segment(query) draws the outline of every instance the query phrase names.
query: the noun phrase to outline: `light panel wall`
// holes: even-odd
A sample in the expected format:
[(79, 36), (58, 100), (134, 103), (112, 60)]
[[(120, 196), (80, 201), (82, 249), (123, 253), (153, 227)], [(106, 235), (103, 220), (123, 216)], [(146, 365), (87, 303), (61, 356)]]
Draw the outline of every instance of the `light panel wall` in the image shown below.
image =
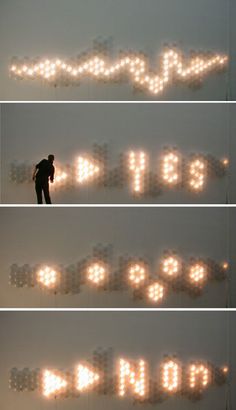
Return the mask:
[(68, 266), (82, 260), (91, 254), (94, 246), (99, 245), (112, 245), (112, 268), (117, 269), (119, 257), (124, 256), (138, 258), (143, 257), (150, 262), (150, 269), (154, 272), (158, 272), (158, 263), (163, 255), (164, 250), (176, 250), (186, 261), (190, 257), (210, 258), (219, 262), (228, 261), (230, 266), (225, 281), (210, 281), (204, 286), (202, 295), (193, 298), (186, 292), (169, 292), (160, 307), (223, 307), (236, 305), (236, 282), (233, 274), (235, 267), (235, 247), (234, 243), (235, 231), (235, 211), (222, 208), (142, 208), (135, 209), (114, 207), (110, 209), (106, 208), (11, 208), (4, 208), (0, 209), (1, 228), (1, 272), (0, 305), (4, 307), (137, 307), (149, 308), (153, 307), (144, 300), (134, 300), (132, 291), (127, 284), (126, 290), (109, 292), (97, 289), (93, 286), (83, 285), (80, 293), (59, 294), (55, 295), (51, 292), (39, 287), (31, 288), (16, 288), (9, 283), (10, 266), (16, 262), (19, 266), (26, 264), (32, 265), (43, 264)]
[(236, 92), (236, 88), (234, 72), (235, 68), (234, 58), (235, 52), (235, 46), (233, 40), (235, 33), (234, 21), (235, 17), (235, 3), (231, 0), (224, 1), (218, 0), (181, 0), (177, 2), (173, 0), (148, 0), (144, 3), (140, 0), (122, 0), (118, 2), (111, 0), (90, 0), (86, 2), (55, 0), (48, 2), (10, 0), (1, 2), (0, 11), (0, 43), (1, 47), (0, 88), (3, 100), (144, 100), (152, 98), (144, 93), (133, 93), (132, 87), (126, 83), (122, 84), (96, 84), (92, 81), (87, 81), (78, 87), (47, 87), (29, 82), (16, 82), (8, 76), (8, 67), (13, 56), (23, 57), (27, 56), (32, 57), (41, 55), (51, 57), (58, 55), (62, 57), (70, 57), (92, 48), (94, 39), (98, 42), (107, 41), (111, 55), (116, 56), (120, 49), (141, 51), (147, 54), (152, 67), (156, 68), (158, 56), (166, 43), (178, 45), (187, 55), (191, 50), (200, 50), (227, 53), (232, 61), (225, 75), (214, 75), (208, 79), (201, 88), (194, 90), (181, 85), (172, 87), (157, 98), (166, 100), (221, 100), (234, 99)]
[(107, 143), (108, 161), (109, 169), (117, 167), (119, 163), (121, 154), (126, 154), (133, 149), (145, 151), (149, 157), (150, 170), (160, 175), (161, 160), (165, 147), (176, 147), (186, 160), (193, 154), (210, 155), (218, 160), (228, 158), (230, 163), (225, 176), (209, 178), (203, 191), (196, 194), (180, 188), (166, 188), (160, 193), (137, 197), (132, 194), (130, 185), (125, 182), (124, 187), (97, 187), (89, 182), (81, 187), (79, 183), (68, 189), (52, 190), (52, 203), (223, 203), (236, 201), (236, 195), (234, 171), (235, 167), (234, 148), (234, 135), (236, 127), (235, 116), (236, 105), (228, 106), (224, 104), (72, 104), (2, 104), (2, 164), (1, 169), (2, 191), (1, 199), (3, 203), (35, 203), (36, 197), (33, 182), (28, 183), (16, 184), (11, 179), (10, 175), (11, 165), (16, 161), (20, 164), (35, 164), (50, 153), (55, 154), (56, 160), (55, 165), (62, 164), (76, 165), (77, 157), (83, 153), (92, 154), (94, 144), (102, 145)]
[[(122, 398), (103, 396), (91, 393), (85, 394), (78, 398), (51, 400), (46, 399), (36, 392), (17, 393), (9, 389), (8, 383), (9, 371), (12, 367), (36, 367), (71, 368), (83, 358), (90, 358), (93, 352), (97, 347), (113, 349), (114, 361), (119, 354), (134, 358), (143, 357), (148, 361), (154, 373), (158, 374), (158, 366), (164, 354), (172, 353), (177, 355), (183, 362), (199, 358), (221, 364), (227, 362), (232, 370), (230, 378), (230, 388), (226, 385), (211, 387), (203, 396), (201, 400), (194, 402), (181, 398), (173, 397), (155, 406), (170, 410), (190, 409), (205, 410), (211, 407), (217, 410), (225, 409), (228, 399), (235, 406), (235, 392), (233, 388), (235, 379), (235, 353), (231, 349), (235, 341), (234, 313), (219, 312), (145, 312), (18, 312), (5, 312), (0, 315), (1, 334), (0, 339), (1, 344), (0, 397), (0, 404), (4, 409), (9, 410), (14, 406), (23, 407), (27, 410), (33, 407), (37, 410), (41, 408), (50, 409), (56, 407), (60, 409), (66, 408), (70, 410), (79, 409), (91, 410), (104, 408), (106, 406), (117, 410), (134, 408), (132, 397)], [(139, 408), (148, 409), (151, 405), (139, 404)]]

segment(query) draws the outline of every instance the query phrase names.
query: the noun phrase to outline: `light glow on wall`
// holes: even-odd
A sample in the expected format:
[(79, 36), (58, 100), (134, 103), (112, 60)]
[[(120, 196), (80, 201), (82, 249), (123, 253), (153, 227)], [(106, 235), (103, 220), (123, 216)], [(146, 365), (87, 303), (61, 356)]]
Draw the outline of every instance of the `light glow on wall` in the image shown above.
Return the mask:
[(79, 156), (77, 160), (76, 173), (77, 182), (80, 184), (83, 184), (89, 181), (92, 181), (99, 175), (100, 171), (100, 167), (96, 164), (95, 163), (92, 158), (85, 157)]
[(54, 266), (48, 264), (31, 266), (27, 265), (20, 267), (16, 264), (12, 265), (10, 275), (10, 284), (16, 288), (29, 287), (35, 288), (36, 286), (50, 293), (63, 295), (80, 293), (82, 286), (89, 286), (92, 292), (97, 289), (104, 292), (130, 292), (134, 301), (141, 300), (149, 304), (159, 304), (167, 301), (167, 296), (175, 292), (183, 292), (192, 297), (200, 296), (204, 288), (212, 282), (221, 282), (226, 280), (229, 267), (229, 263), (225, 261), (220, 263), (208, 258), (195, 258), (191, 257), (187, 259), (182, 258), (179, 254), (174, 251), (164, 251), (159, 260), (156, 261), (155, 266), (145, 258), (137, 257), (122, 256), (118, 258), (118, 266), (114, 263), (110, 254), (112, 248), (98, 246), (100, 247), (95, 247), (91, 255), (75, 264), (64, 268), (62, 265)]
[(42, 380), (42, 389), (43, 387), (42, 393), (46, 398), (54, 397), (60, 394), (65, 392), (66, 389), (68, 384), (67, 382), (61, 375), (58, 371), (53, 370), (53, 371), (47, 369), (43, 371)]
[(132, 286), (137, 287), (135, 286), (139, 286), (144, 283), (147, 279), (147, 272), (145, 264), (142, 262), (138, 262), (136, 263), (131, 263), (128, 268), (128, 280)]
[(189, 280), (194, 284), (202, 285), (206, 282), (207, 278), (207, 267), (204, 263), (200, 262), (198, 263), (196, 263), (191, 266), (189, 272)]
[(182, 267), (180, 259), (175, 255), (168, 255), (164, 257), (161, 262), (161, 273), (165, 276), (171, 278), (178, 277), (182, 270)]
[(189, 187), (194, 191), (199, 192), (197, 191), (202, 191), (206, 183), (207, 175), (207, 166), (205, 160), (201, 158), (197, 158), (190, 163), (189, 168), (190, 179), (189, 180)]
[(55, 185), (59, 185), (64, 184), (68, 177), (67, 173), (63, 171), (61, 171), (57, 169), (56, 175), (55, 175), (54, 179), (54, 183)]
[(157, 304), (162, 302), (165, 295), (166, 290), (164, 285), (158, 282), (155, 282), (153, 283), (147, 287), (147, 297), (150, 302)]
[(106, 265), (102, 262), (94, 262), (90, 264), (87, 269), (87, 277), (88, 281), (96, 285), (100, 285), (103, 284), (107, 277), (108, 273), (108, 271)]
[(87, 365), (81, 364), (79, 364), (76, 369), (75, 375), (76, 381), (75, 380), (76, 385), (76, 389), (80, 392), (91, 390), (95, 387), (94, 386), (98, 384), (100, 377), (100, 375), (92, 369), (92, 367), (86, 364)]
[(122, 356), (116, 356), (115, 361), (110, 349), (110, 355), (107, 355), (107, 351), (100, 348), (94, 352), (92, 360), (88, 362), (80, 361), (76, 366), (69, 370), (60, 371), (56, 369), (32, 369), (25, 368), (21, 370), (15, 368), (11, 369), (9, 384), (10, 388), (16, 392), (39, 391), (44, 398), (53, 399), (78, 397), (89, 392), (99, 395), (111, 395), (118, 398), (133, 397), (134, 401), (145, 404), (158, 402), (160, 399), (164, 400), (172, 396), (176, 396), (180, 395), (194, 401), (200, 398), (204, 392), (211, 386), (221, 386), (228, 381), (228, 374), (229, 370), (228, 366), (217, 367), (203, 360), (195, 360), (185, 364), (174, 356), (165, 355), (157, 368), (155, 363), (150, 366), (145, 358), (139, 358), (135, 359)]
[(162, 364), (161, 371), (161, 380), (162, 388), (166, 391), (170, 393), (176, 393), (180, 388), (181, 384), (182, 370), (180, 364), (175, 360), (168, 359)]
[(191, 389), (195, 389), (197, 385), (200, 390), (205, 388), (210, 384), (211, 380), (211, 372), (209, 368), (209, 367), (204, 364), (199, 364), (195, 363), (190, 366), (189, 373), (189, 385)]
[(91, 53), (83, 58), (63, 59), (58, 57), (52, 58), (27, 59), (23, 60), (14, 59), (9, 68), (9, 72), (11, 76), (17, 79), (30, 80), (40, 80), (47, 84), (58, 85), (69, 85), (78, 86), (81, 82), (87, 78), (107, 83), (109, 82), (122, 80), (126, 76), (129, 78), (135, 89), (155, 95), (162, 93), (165, 89), (178, 82), (189, 85), (197, 83), (198, 85), (208, 75), (226, 68), (228, 62), (228, 58), (226, 54), (198, 53), (189, 57), (184, 57), (182, 52), (176, 48), (166, 48), (161, 55), (160, 62), (160, 72), (154, 71), (149, 68), (148, 61), (142, 53), (123, 53), (113, 62), (102, 54), (96, 53)]
[(178, 185), (181, 181), (181, 160), (180, 155), (176, 152), (169, 152), (165, 154), (164, 154), (162, 158), (161, 165), (161, 177), (164, 183), (170, 187)]
[(132, 363), (122, 358), (119, 361), (119, 387), (118, 392), (119, 396), (124, 397), (128, 388), (131, 387), (131, 391), (136, 395), (143, 398), (148, 394), (147, 387), (147, 371), (148, 373), (147, 365), (145, 361), (141, 359), (136, 363)]
[(37, 272), (37, 279), (38, 283), (42, 285), (47, 288), (54, 288), (57, 283), (59, 274), (56, 270), (49, 266), (43, 266), (45, 267), (41, 267)]
[[(78, 190), (79, 187), (90, 185), (100, 189), (119, 189), (129, 186), (131, 194), (137, 197), (156, 196), (165, 192), (165, 190), (184, 190), (190, 193), (199, 195), (206, 190), (207, 185), (211, 180), (223, 178), (228, 174), (229, 162), (228, 158), (217, 159), (210, 155), (196, 154), (192, 154), (189, 158), (184, 156), (174, 148), (164, 149), (164, 153), (160, 155), (160, 164), (151, 171), (149, 156), (143, 149), (135, 150), (130, 150), (121, 154), (122, 162), (121, 160), (116, 168), (109, 168), (108, 147), (95, 145), (92, 154), (85, 153), (81, 154), (70, 164), (62, 165), (56, 163), (55, 170), (55, 182), (51, 186), (59, 191), (68, 187)], [(32, 184), (32, 175), (33, 165), (13, 163), (10, 170), (10, 177), (11, 181), (21, 184), (25, 182)]]
[(144, 151), (137, 152), (131, 151), (128, 155), (128, 164), (129, 170), (132, 176), (132, 180), (131, 189), (134, 193), (142, 193), (144, 190), (144, 178), (146, 170), (147, 164), (147, 156)]

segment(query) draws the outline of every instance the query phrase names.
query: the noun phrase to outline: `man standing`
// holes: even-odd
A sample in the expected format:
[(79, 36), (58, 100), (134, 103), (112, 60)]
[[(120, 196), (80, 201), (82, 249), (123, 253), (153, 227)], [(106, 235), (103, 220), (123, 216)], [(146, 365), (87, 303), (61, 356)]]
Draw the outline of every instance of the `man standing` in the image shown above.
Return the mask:
[(46, 204), (51, 204), (51, 200), (49, 192), (49, 178), (51, 183), (53, 183), (54, 179), (54, 174), (55, 170), (53, 164), (54, 159), (54, 155), (50, 154), (49, 156), (48, 154), (48, 159), (44, 159), (39, 162), (35, 167), (33, 175), (33, 179), (35, 182), (35, 188), (37, 196), (37, 200), (38, 204), (42, 204), (43, 202), (42, 195), (42, 191), (44, 194), (44, 196)]

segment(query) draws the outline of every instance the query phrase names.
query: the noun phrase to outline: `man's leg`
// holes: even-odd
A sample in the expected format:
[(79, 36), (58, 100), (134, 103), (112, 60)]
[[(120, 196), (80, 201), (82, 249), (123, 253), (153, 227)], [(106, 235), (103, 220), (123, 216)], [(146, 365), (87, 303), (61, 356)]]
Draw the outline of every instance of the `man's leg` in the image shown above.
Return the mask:
[(51, 204), (51, 200), (49, 192), (49, 183), (47, 182), (48, 183), (44, 183), (43, 188), (44, 195), (46, 204)]
[(35, 184), (35, 188), (37, 197), (37, 200), (38, 204), (42, 204), (43, 203), (42, 198), (42, 185), (36, 182)]

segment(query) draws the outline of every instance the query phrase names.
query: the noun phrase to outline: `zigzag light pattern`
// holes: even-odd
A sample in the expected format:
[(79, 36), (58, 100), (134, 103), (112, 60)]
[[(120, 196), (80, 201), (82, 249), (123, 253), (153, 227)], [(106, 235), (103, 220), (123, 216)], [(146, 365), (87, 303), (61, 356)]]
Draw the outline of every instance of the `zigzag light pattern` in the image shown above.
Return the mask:
[(66, 80), (66, 83), (76, 84), (76, 82), (81, 82), (85, 77), (108, 82), (114, 80), (119, 80), (119, 75), (126, 75), (133, 84), (135, 88), (148, 92), (155, 95), (160, 93), (177, 79), (181, 82), (200, 81), (208, 74), (216, 70), (220, 70), (226, 66), (228, 61), (228, 56), (221, 54), (207, 54), (200, 53), (185, 59), (180, 50), (173, 48), (169, 48), (161, 55), (161, 66), (160, 75), (152, 71), (148, 66), (147, 59), (140, 53), (128, 53), (124, 54), (113, 63), (103, 56), (95, 53), (82, 59), (62, 59), (58, 58), (46, 59), (23, 60), (18, 63), (15, 60), (9, 68), (11, 74), (16, 78), (23, 79), (37, 79), (46, 81), (53, 84), (62, 83)]

